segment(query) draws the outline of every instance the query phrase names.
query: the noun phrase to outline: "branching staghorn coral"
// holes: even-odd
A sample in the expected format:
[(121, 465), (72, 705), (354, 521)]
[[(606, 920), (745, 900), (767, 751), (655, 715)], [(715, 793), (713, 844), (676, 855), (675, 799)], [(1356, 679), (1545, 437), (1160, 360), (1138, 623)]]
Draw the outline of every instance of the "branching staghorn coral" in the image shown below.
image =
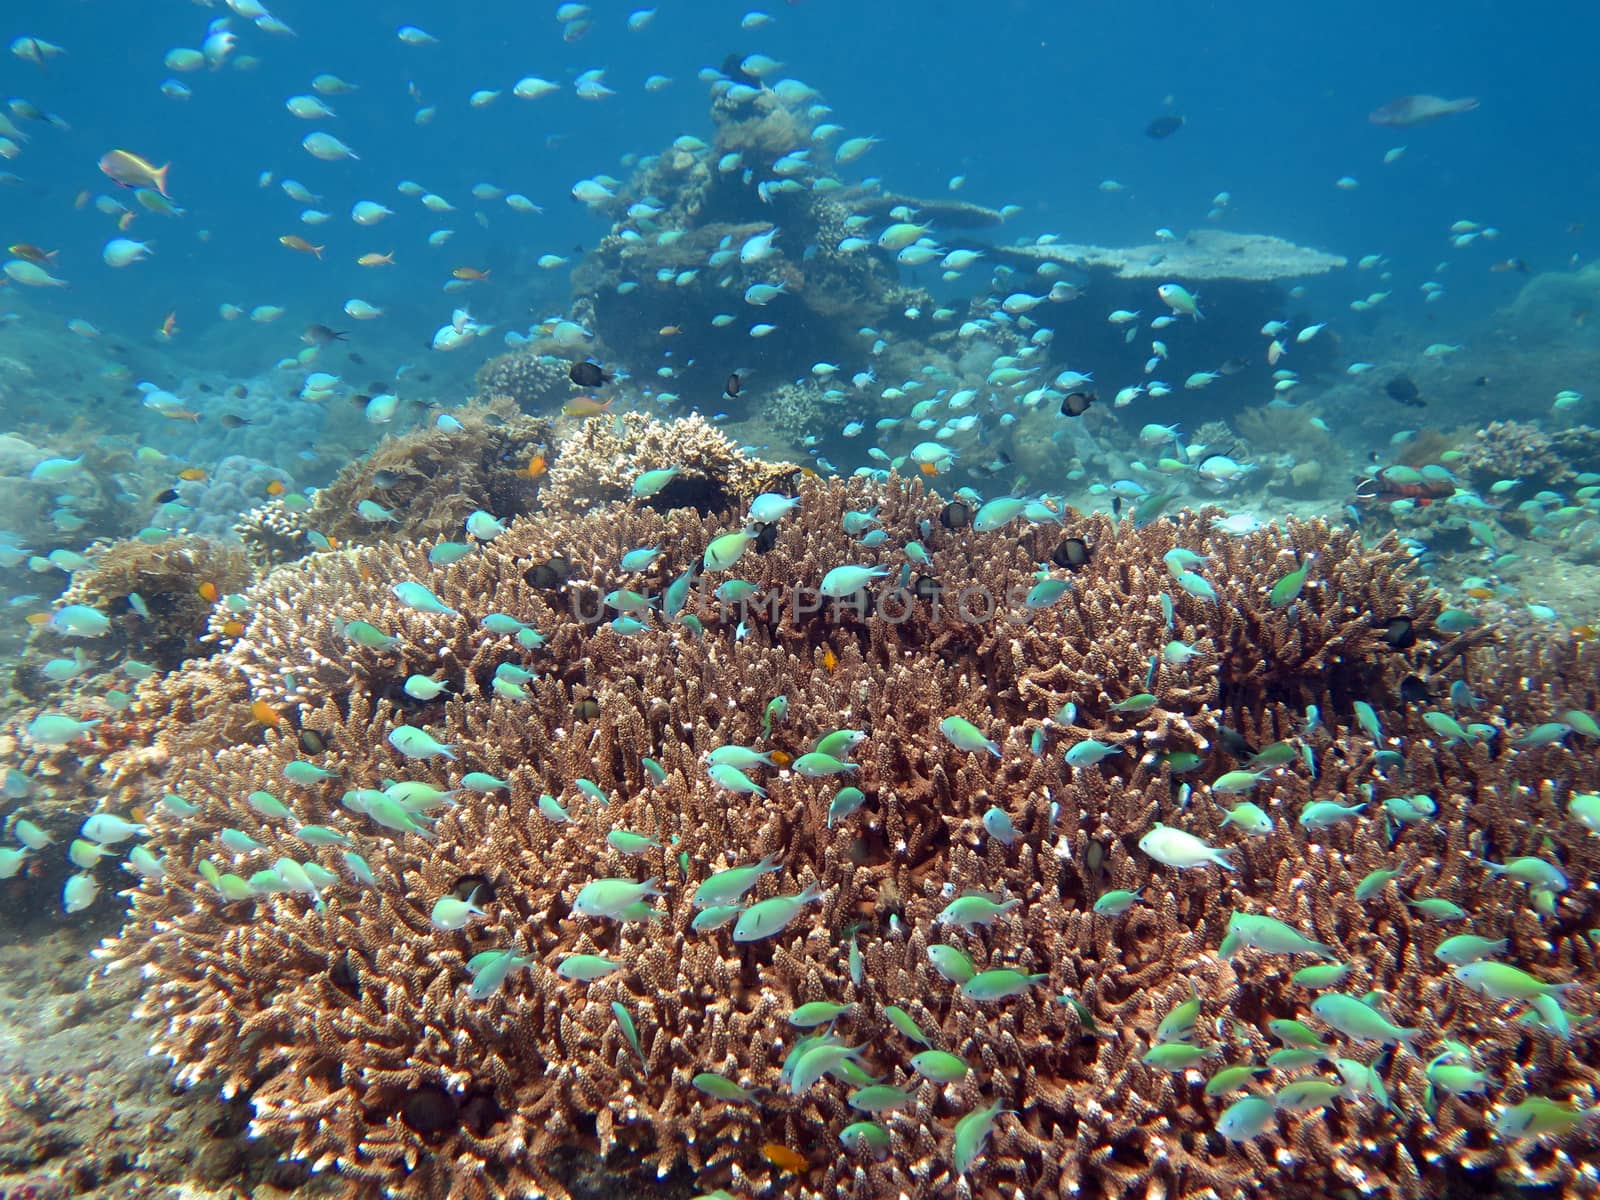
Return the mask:
[[(1547, 1030), (1461, 984), (1432, 951), (1461, 929), (1415, 909), (1417, 898), (1449, 899), (1540, 980), (1575, 982), (1568, 1009), (1593, 1011), (1600, 961), (1586, 933), (1600, 918), (1593, 887), (1575, 886), (1537, 916), (1526, 885), (1482, 865), (1543, 854), (1578, 882), (1600, 875), (1600, 840), (1563, 813), (1569, 795), (1600, 783), (1591, 750), (1561, 740), (1517, 748), (1514, 736), (1565, 707), (1595, 708), (1596, 652), (1454, 642), (1432, 625), (1440, 607), (1398, 551), (1313, 522), (1227, 540), (1199, 513), (1134, 529), (1099, 516), (980, 534), (918, 483), (802, 482), (801, 507), (684, 600), (700, 627), (642, 612), (639, 632), (598, 618), (600, 598), (622, 587), (660, 597), (739, 516), (618, 503), (585, 515), (538, 513), (446, 568), (397, 543), (314, 557), (276, 572), (254, 590), (251, 625), (224, 653), (171, 677), (148, 699), (165, 773), (121, 776), (125, 800), (160, 786), (201, 807), (191, 818), (151, 815), (167, 874), (138, 886), (129, 923), (103, 957), (150, 976), (144, 1010), (182, 1078), (252, 1095), (257, 1128), (361, 1195), (381, 1189), (428, 1197), (567, 1193), (554, 1152), (575, 1148), (746, 1195), (1128, 1197), (1365, 1192), (1420, 1198), (1467, 1166), (1594, 1195), (1592, 1124), (1555, 1141), (1494, 1134), (1495, 1108), (1541, 1094), (1590, 1105), (1600, 1098), (1600, 1050)], [(1390, 1105), (1352, 1089), (1232, 1142), (1217, 1118), (1244, 1091), (1269, 1097), (1298, 1078), (1332, 1078), (1326, 1060), (1267, 1070), (1214, 1098), (1201, 1085), (1223, 1062), (1265, 1064), (1275, 1019), (1316, 1025), (1332, 1056), (1378, 1071)], [(1290, 976), (1313, 958), (1219, 948), (1234, 912), (1277, 917), (1350, 966), (1342, 993), (1377, 993), (1409, 1044), (1394, 1051), (1328, 1030), (1308, 1010), (1318, 992)], [(749, 899), (806, 898), (783, 930), (752, 941), (694, 927), (693, 892), (715, 871), (763, 862)], [(798, 1093), (779, 1074), (798, 1038), (790, 1012), (817, 1000), (844, 1004), (833, 1029), (894, 1096), (828, 1075)], [(1499, 736), (1448, 745), (1398, 693), (1404, 676), (1449, 679), (1468, 670)], [(882, 564), (894, 584), (912, 538), (930, 550), (905, 591), (831, 607), (792, 590), (845, 563)], [(372, 794), (387, 778), (459, 789), (467, 772), (484, 773), (408, 833), (375, 821)], [(1295, 737), (1294, 761), (1262, 769), (1246, 795), (1221, 795), (1223, 724), (1255, 745)], [(1234, 868), (1171, 869), (1138, 849), (1156, 820), (1226, 847)], [(663, 894), (627, 922), (581, 915), (579, 891), (599, 878), (656, 879)], [(1146, 1065), (1158, 1023), (1197, 995), (1199, 1071)], [(229, 710), (200, 696), (266, 696), (286, 717), (251, 742), (196, 734)], [(1429, 1095), (1428, 1062), (1447, 1037), (1470, 1048), (1490, 1096)], [(713, 786), (703, 756), (725, 744), (787, 756), (750, 769), (764, 799)], [(938, 944), (961, 950), (976, 970), (1014, 969), (1017, 995), (977, 999), (928, 958)], [(946, 1083), (920, 1077), (893, 1007), (969, 1070)], [(801, 775), (798, 761), (824, 733), (864, 731), (843, 776)], [(1162, 555), (1177, 545), (1203, 554), (1215, 601), (1178, 589)], [(467, 963), (497, 950), (518, 956), (502, 984), (474, 999)], [(1326, 827), (1298, 823), (1309, 802), (1358, 798), (1372, 787), (1366, 811)], [(972, 892), (1007, 904), (989, 925), (940, 921), (951, 901)], [(869, 551), (841, 530), (844, 513), (875, 509), (889, 542)], [(400, 725), (423, 729), (454, 756), (404, 757), (388, 738)], [(424, 583), (454, 614), (404, 608), (388, 590), (403, 579)], [(570, 954), (603, 955), (619, 968), (585, 984), (556, 973)], [(765, 590), (743, 610), (725, 611), (710, 589), (737, 575)], [(1425, 792), (1436, 808), (1429, 818), (1390, 822), (1381, 801)], [(1223, 817), (1246, 797), (1272, 818), (1269, 832), (1250, 838)], [(1027, 607), (1037, 564), (1072, 584), (1053, 604)], [(996, 749), (957, 747), (939, 727), (952, 714), (972, 722)], [(1095, 766), (1069, 766), (1061, 752), (1092, 737), (1120, 749)], [(346, 622), (362, 619), (398, 641), (388, 648), (351, 642)], [(543, 635), (540, 644), (485, 627), (491, 613), (517, 618)], [(494, 688), (506, 663), (536, 673), (521, 698)], [(1304, 590), (1285, 604), (1268, 596), (1298, 562), (1308, 566)], [(448, 685), (434, 700), (414, 700), (401, 685), (417, 673)], [(283, 768), (302, 759), (332, 773), (323, 781), (287, 783)], [(1094, 911), (1112, 888), (1139, 893), (1120, 917)], [(661, 546), (645, 573), (620, 571), (623, 552)], [(435, 906), (452, 897), (482, 909), (458, 927)], [(660, 843), (629, 854), (606, 840), (620, 829)], [(842, 785), (864, 792), (854, 812), (829, 815)], [(222, 828), (248, 833), (260, 850), (225, 849)], [(1355, 888), (1379, 868), (1397, 875), (1358, 901)], [(278, 868), (283, 860), (318, 864), (323, 882)], [(268, 871), (253, 891), (214, 881)], [(1377, 736), (1352, 712), (1355, 700), (1373, 705)], [(987, 1138), (966, 1119), (994, 1106)], [(1174, 667), (1169, 641), (1195, 651)]]

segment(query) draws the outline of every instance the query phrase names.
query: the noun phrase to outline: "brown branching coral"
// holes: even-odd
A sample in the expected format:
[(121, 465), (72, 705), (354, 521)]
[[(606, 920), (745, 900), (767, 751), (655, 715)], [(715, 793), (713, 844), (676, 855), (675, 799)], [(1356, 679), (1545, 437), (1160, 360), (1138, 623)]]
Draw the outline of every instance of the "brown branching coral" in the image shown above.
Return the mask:
[(685, 505), (710, 514), (745, 503), (763, 491), (790, 491), (802, 468), (786, 462), (770, 463), (745, 454), (726, 435), (698, 415), (660, 422), (642, 413), (626, 413), (620, 417), (592, 417), (561, 442), (561, 452), (542, 495), (549, 510), (580, 512), (629, 499), (636, 476), (645, 471), (677, 468), (680, 474), (646, 502), (661, 512)]
[(1464, 465), (1474, 483), (1485, 488), (1500, 479), (1520, 479), (1531, 489), (1568, 487), (1578, 474), (1600, 470), (1600, 431), (1585, 425), (1548, 432), (1535, 425), (1511, 420), (1497, 420), (1476, 431), (1472, 444), (1467, 447)]
[[(1195, 514), (1133, 530), (1100, 517), (979, 535), (918, 484), (803, 482), (800, 513), (755, 536), (737, 565), (631, 626), (614, 624), (601, 598), (622, 587), (663, 597), (738, 515), (635, 505), (532, 516), (447, 568), (395, 543), (314, 557), (261, 584), (244, 638), (161, 685), (176, 707), (204, 694), (268, 692), (290, 715), (258, 745), (166, 739), (171, 763), (161, 783), (201, 808), (187, 820), (152, 816), (166, 878), (140, 884), (128, 926), (103, 955), (151, 977), (144, 1010), (183, 1077), (252, 1095), (257, 1127), (361, 1196), (385, 1188), (425, 1198), (566, 1194), (552, 1153), (573, 1146), (743, 1193), (823, 1198), (1312, 1196), (1343, 1190), (1420, 1198), (1458, 1170), (1481, 1168), (1594, 1196), (1592, 1129), (1555, 1144), (1496, 1137), (1482, 1097), (1425, 1099), (1427, 1062), (1445, 1037), (1469, 1044), (1498, 1104), (1539, 1093), (1592, 1105), (1600, 1095), (1600, 1049), (1527, 1023), (1458, 982), (1432, 951), (1451, 932), (1408, 901), (1449, 898), (1540, 979), (1574, 981), (1574, 1012), (1599, 1000), (1594, 888), (1562, 892), (1541, 920), (1521, 884), (1482, 865), (1543, 852), (1577, 881), (1600, 875), (1600, 840), (1562, 815), (1565, 797), (1600, 781), (1591, 753), (1511, 743), (1549, 705), (1594, 707), (1595, 649), (1539, 660), (1531, 650), (1452, 644), (1432, 628), (1439, 602), (1407, 577), (1405, 555), (1313, 522), (1222, 540)], [(1218, 952), (1232, 912), (1272, 915), (1331, 948), (1351, 968), (1343, 992), (1379, 992), (1390, 1018), (1421, 1030), (1397, 1053), (1325, 1030), (1328, 1055), (1375, 1066), (1394, 1103), (1349, 1093), (1232, 1143), (1215, 1126), (1232, 1095), (1206, 1096), (1200, 1073), (1145, 1064), (1160, 1019), (1193, 993), (1202, 1002), (1195, 1044), (1223, 1060), (1265, 1062), (1272, 1020), (1314, 1017), (1289, 955)], [(1402, 676), (1465, 670), (1479, 691), (1508, 690), (1518, 671), (1560, 674), (1509, 706), (1495, 742), (1445, 745), (1397, 694)], [(1297, 734), (1315, 757), (1263, 771), (1250, 796), (1273, 820), (1254, 838), (1224, 822), (1225, 798), (1203, 784), (1233, 765), (1211, 738), (1220, 723), (1263, 743)], [(846, 1006), (833, 1029), (893, 1095), (827, 1076), (796, 1094), (782, 1070), (798, 1039), (791, 1011), (823, 999)], [(878, 562), (899, 583), (900, 552), (865, 549), (841, 530), (844, 513), (875, 508), (893, 547), (918, 538), (932, 554), (899, 595), (865, 590), (834, 606), (810, 593), (835, 566)], [(692, 896), (713, 872), (766, 860), (748, 899), (799, 898), (783, 928), (751, 940), (698, 918)], [(1156, 820), (1227, 847), (1234, 869), (1171, 870), (1138, 849)], [(761, 799), (712, 784), (703, 756), (731, 744), (770, 753), (783, 767), (751, 766)], [(580, 893), (598, 879), (652, 880), (644, 911), (608, 921)], [(948, 1084), (921, 1078), (892, 1005), (969, 1071)], [(1215, 600), (1175, 587), (1162, 555), (1177, 545), (1204, 554)], [(1309, 804), (1370, 790), (1371, 811), (1311, 829), (1296, 820)], [(865, 733), (841, 777), (802, 755), (838, 728)], [(397, 814), (377, 790), (386, 778), (464, 790)], [(952, 899), (979, 891), (1009, 903), (988, 925), (940, 919)], [(1057, 602), (1028, 608), (1037, 563), (1076, 564)], [(958, 1121), (988, 1105), (1004, 1111), (961, 1169)], [(1382, 800), (1426, 791), (1433, 818), (1383, 827)], [(1009, 997), (981, 999), (935, 944), (959, 950)], [(709, 587), (736, 573), (764, 590), (741, 611), (725, 611)], [(388, 589), (406, 578), (425, 584), (453, 613), (403, 608)], [(1092, 735), (1123, 750), (1096, 766), (1070, 767), (1060, 752)], [(835, 1140), (874, 1103), (883, 1152)], [(958, 748), (939, 728), (951, 714), (973, 722), (997, 750)], [(1300, 561), (1310, 565), (1300, 597), (1274, 605), (1269, 590)], [(575, 953), (617, 964), (588, 983), (557, 970)], [(344, 629), (359, 618), (399, 640), (390, 647), (354, 646)], [(1268, 1070), (1246, 1087), (1267, 1095), (1320, 1066)], [(1140, 891), (1123, 917), (1093, 911), (1111, 888)], [(436, 699), (414, 700), (401, 685), (415, 673), (447, 685)], [(1197, 755), (1196, 795), (1181, 792), (1174, 750)], [(662, 546), (645, 574), (622, 573), (622, 552)], [(1352, 714), (1357, 698), (1382, 717), (1381, 745)], [(303, 759), (331, 774), (290, 784), (283, 769)], [(1381, 867), (1397, 876), (1361, 901), (1355, 886)], [(862, 790), (856, 811), (829, 814), (842, 784)], [(807, 1160), (795, 1178), (781, 1173), (772, 1143)], [(243, 830), (261, 849), (227, 850), (221, 829)], [(1177, 666), (1163, 649), (1177, 639), (1199, 654)], [(407, 743), (402, 726), (425, 730), (442, 748)], [(1403, 613), (1420, 640), (1393, 635)], [(543, 635), (518, 640), (511, 617)]]

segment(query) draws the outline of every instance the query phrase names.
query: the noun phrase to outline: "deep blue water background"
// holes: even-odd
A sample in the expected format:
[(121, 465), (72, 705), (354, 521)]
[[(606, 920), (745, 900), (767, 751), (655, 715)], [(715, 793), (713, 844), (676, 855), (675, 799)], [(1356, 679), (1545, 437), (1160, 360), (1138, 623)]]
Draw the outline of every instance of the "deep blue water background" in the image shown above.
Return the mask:
[[(1349, 255), (1385, 252), (1396, 266), (1396, 311), (1417, 303), (1415, 284), (1451, 258), (1450, 295), (1433, 318), (1474, 320), (1510, 295), (1519, 277), (1488, 274), (1486, 263), (1511, 254), (1550, 268), (1593, 244), (1566, 227), (1589, 220), (1600, 189), (1600, 161), (1585, 150), (1600, 119), (1600, 99), (1589, 80), (1600, 12), (1590, 5), (1512, 6), (1491, 1), (1309, 5), (809, 0), (765, 3), (775, 22), (754, 32), (738, 28), (750, 2), (663, 0), (643, 33), (625, 28), (634, 4), (595, 3), (588, 36), (565, 44), (551, 4), (277, 0), (271, 7), (299, 36), (270, 36), (235, 17), (240, 54), (260, 55), (259, 70), (178, 75), (195, 96), (175, 102), (160, 93), (169, 48), (200, 45), (207, 21), (227, 11), (171, 0), (135, 5), (84, 0), (9, 0), (5, 38), (32, 33), (68, 48), (44, 70), (6, 54), (0, 84), (71, 121), (69, 134), (42, 128), (10, 168), (27, 182), (0, 191), (5, 238), (58, 249), (70, 291), (27, 294), (26, 301), (144, 342), (174, 307), (185, 335), (160, 350), (177, 364), (204, 345), (277, 358), (310, 319), (348, 326), (338, 309), (352, 295), (391, 308), (380, 333), (415, 355), (454, 302), (438, 290), (453, 267), (505, 264), (513, 246), (564, 254), (597, 238), (604, 224), (567, 198), (573, 182), (600, 171), (624, 177), (623, 154), (656, 152), (681, 132), (709, 134), (705, 87), (694, 74), (731, 53), (766, 52), (823, 94), (849, 132), (884, 139), (856, 168), (910, 194), (942, 195), (950, 175), (966, 174), (965, 199), (1024, 207), (999, 237), (1054, 232), (1071, 241), (1143, 242), (1161, 225), (1182, 232), (1201, 223), (1216, 191), (1234, 196), (1226, 227), (1270, 232)], [(173, 163), (170, 189), (189, 214), (179, 222), (141, 216), (130, 236), (155, 239), (154, 260), (117, 272), (99, 261), (111, 220), (72, 201), (81, 190), (110, 191), (94, 164), (112, 146)], [(545, 316), (566, 290), (564, 275), (510, 281), (502, 277), (470, 298), (476, 313), (519, 324)], [(1369, 125), (1369, 110), (1407, 91), (1481, 97), (1481, 110), (1408, 131)], [(561, 82), (599, 65), (619, 95), (593, 103), (566, 92), (529, 103), (510, 96), (511, 84), (526, 73)], [(324, 123), (295, 120), (283, 106), (319, 72), (336, 72), (363, 90), (328, 98), (340, 116)], [(302, 180), (334, 218), (317, 229), (299, 224), (297, 203), (256, 181), (263, 169)], [(220, 328), (217, 303), (289, 305), (280, 326)], [(313, 128), (336, 133), (361, 154), (361, 162), (319, 163), (298, 145)], [(525, 193), (548, 212), (524, 216), (467, 194), (480, 180)], [(1461, 217), (1498, 225), (1500, 240), (1453, 252), (1444, 229)], [(436, 218), (393, 190), (406, 177), (450, 198), (461, 211)], [(380, 200), (398, 213), (375, 230), (356, 227), (347, 214), (356, 199)], [(283, 249), (276, 239), (297, 232), (329, 247), (323, 264)], [(1170, 110), (1189, 123), (1165, 142), (1143, 135), (1147, 121)], [(354, 266), (357, 254), (395, 248), (400, 266), (382, 273)], [(428, 28), (441, 44), (414, 48), (394, 37), (402, 22)], [(414, 126), (410, 82), (440, 111), (432, 126)], [(444, 250), (426, 247), (426, 233), (443, 225), (459, 232)], [(494, 106), (470, 109), (470, 91), (505, 88)], [(647, 94), (642, 80), (653, 71), (674, 77), (670, 89)], [(1095, 185), (1110, 176), (1131, 190), (1107, 195)], [(1384, 167), (1384, 150), (1407, 144), (1401, 161)], [(1361, 180), (1355, 192), (1332, 186), (1345, 173)]]

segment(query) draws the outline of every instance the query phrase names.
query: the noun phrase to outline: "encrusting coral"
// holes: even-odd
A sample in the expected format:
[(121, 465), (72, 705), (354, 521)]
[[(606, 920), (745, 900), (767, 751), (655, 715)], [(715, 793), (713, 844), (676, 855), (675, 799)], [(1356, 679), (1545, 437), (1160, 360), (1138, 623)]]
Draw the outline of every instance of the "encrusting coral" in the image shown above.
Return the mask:
[[(1419, 1198), (1470, 1167), (1595, 1195), (1593, 1130), (1522, 1142), (1494, 1134), (1484, 1096), (1431, 1095), (1426, 1065), (1445, 1037), (1469, 1046), (1495, 1100), (1600, 1098), (1600, 1047), (1526, 1022), (1458, 982), (1432, 952), (1452, 932), (1409, 901), (1449, 897), (1539, 979), (1576, 981), (1570, 1008), (1594, 1010), (1600, 906), (1592, 886), (1560, 894), (1541, 921), (1521, 884), (1482, 865), (1543, 852), (1577, 879), (1600, 879), (1600, 841), (1560, 812), (1567, 795), (1600, 783), (1592, 753), (1494, 740), (1445, 745), (1397, 693), (1408, 674), (1436, 689), (1463, 671), (1519, 725), (1596, 703), (1597, 651), (1494, 648), (1437, 631), (1438, 604), (1396, 548), (1312, 522), (1227, 540), (1199, 513), (1134, 528), (1099, 516), (985, 533), (919, 483), (804, 480), (800, 512), (761, 532), (734, 567), (632, 626), (602, 619), (614, 588), (664, 595), (738, 515), (631, 503), (531, 516), (447, 568), (404, 541), (315, 556), (276, 571), (254, 590), (250, 628), (222, 653), (145, 690), (163, 772), (114, 774), (127, 803), (171, 790), (199, 811), (149, 816), (164, 875), (138, 884), (128, 925), (100, 954), (149, 977), (144, 1007), (182, 1078), (252, 1096), (256, 1130), (345, 1181), (347, 1193), (449, 1198), (566, 1193), (554, 1152), (571, 1147), (743, 1193), (827, 1197), (1172, 1197), (1362, 1193)], [(1196, 1060), (1263, 1063), (1272, 1020), (1304, 1018), (1317, 991), (1292, 979), (1289, 955), (1218, 951), (1233, 912), (1278, 917), (1350, 965), (1344, 993), (1376, 992), (1407, 1043), (1397, 1050), (1325, 1033), (1366, 1082), (1233, 1142), (1216, 1129), (1234, 1094), (1207, 1096), (1196, 1072), (1144, 1063), (1164, 1014), (1197, 996)], [(841, 530), (845, 512), (873, 509), (894, 546), (918, 539), (932, 556), (896, 594), (813, 604), (823, 574), (844, 563), (881, 561), (898, 584), (900, 553), (866, 549)], [(694, 927), (694, 893), (712, 872), (760, 862), (750, 899), (800, 898), (791, 922), (761, 937)], [(816, 1000), (844, 1005), (831, 1028), (862, 1059), (796, 1092), (781, 1071), (798, 1038), (792, 1010)], [(1239, 798), (1208, 789), (1239, 747), (1297, 737), (1316, 755), (1263, 769), (1249, 796), (1273, 821), (1250, 838), (1223, 818)], [(1137, 845), (1158, 820), (1227, 847), (1233, 870), (1158, 866)], [(706, 753), (733, 744), (772, 755), (750, 769), (765, 797), (728, 792), (707, 780)], [(583, 915), (580, 889), (601, 878), (655, 881), (625, 921)], [(287, 715), (249, 743), (202, 735), (254, 694)], [(800, 773), (815, 739), (844, 727), (864, 732), (842, 777)], [(1205, 555), (1214, 601), (1175, 587), (1162, 556), (1178, 545)], [(928, 1043), (965, 1061), (962, 1077), (938, 1083), (914, 1072), (911, 1023)], [(1356, 820), (1313, 828), (1295, 820), (1309, 802), (1365, 795), (1372, 803)], [(952, 899), (979, 891), (1007, 905), (988, 925), (939, 918)], [(404, 820), (373, 791), (391, 779), (458, 791), (423, 797)], [(1385, 828), (1383, 796), (1430, 795), (1436, 816)], [(1027, 605), (1040, 561), (1072, 586), (1052, 604)], [(389, 586), (423, 582), (453, 613), (403, 607)], [(731, 611), (709, 589), (737, 573), (764, 590)], [(974, 994), (941, 944), (963, 951), (1002, 995)], [(1263, 1069), (1239, 1088), (1268, 1093), (1321, 1070)], [(1118, 750), (1096, 766), (1068, 766), (1061, 752), (1093, 737)], [(954, 714), (995, 742), (958, 747), (939, 727)], [(589, 983), (556, 971), (575, 954), (604, 956)], [(617, 567), (624, 552), (657, 545), (663, 552), (641, 575)], [(475, 988), (495, 951), (515, 955), (498, 987)], [(446, 686), (434, 700), (415, 700), (401, 684), (418, 673)], [(1123, 916), (1093, 908), (1111, 888), (1139, 892)], [(1354, 701), (1371, 702), (1385, 729), (1378, 739), (1351, 715)], [(350, 639), (352, 619), (399, 640), (386, 648)], [(442, 748), (393, 745), (400, 726), (424, 729)], [(1285, 604), (1278, 580), (1306, 564), (1305, 588)], [(1398, 874), (1359, 901), (1355, 886), (1378, 867)], [(863, 791), (855, 810), (829, 813), (843, 784)], [(222, 829), (246, 833), (260, 849), (226, 849)], [(505, 690), (505, 664), (537, 676)], [(540, 631), (520, 641), (497, 613)]]

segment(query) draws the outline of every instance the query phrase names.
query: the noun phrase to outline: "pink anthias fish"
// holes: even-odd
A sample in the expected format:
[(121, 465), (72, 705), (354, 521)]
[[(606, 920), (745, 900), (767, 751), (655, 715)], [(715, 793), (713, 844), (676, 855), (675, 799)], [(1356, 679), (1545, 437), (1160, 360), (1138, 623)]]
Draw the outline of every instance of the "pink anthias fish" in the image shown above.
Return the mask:
[(1395, 127), (1408, 127), (1423, 124), (1449, 115), (1471, 111), (1479, 107), (1479, 100), (1470, 97), (1452, 100), (1424, 94), (1398, 97), (1369, 114), (1369, 121), (1377, 125)]

